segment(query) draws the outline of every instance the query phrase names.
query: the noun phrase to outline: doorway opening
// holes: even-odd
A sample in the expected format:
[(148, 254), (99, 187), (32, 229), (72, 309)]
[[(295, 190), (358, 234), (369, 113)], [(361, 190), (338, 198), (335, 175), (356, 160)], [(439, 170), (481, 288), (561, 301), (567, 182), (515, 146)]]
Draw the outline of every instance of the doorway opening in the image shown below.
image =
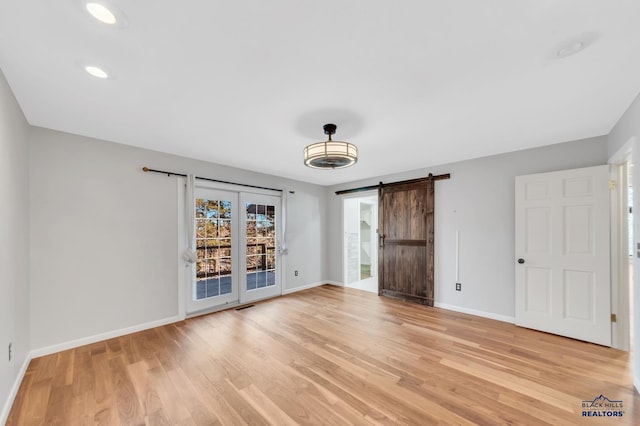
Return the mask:
[(378, 293), (378, 281), (377, 277), (378, 265), (377, 227), (378, 221), (378, 197), (376, 192), (356, 197), (343, 199), (343, 228), (344, 232), (343, 241), (343, 281), (346, 287), (355, 288), (371, 292)]

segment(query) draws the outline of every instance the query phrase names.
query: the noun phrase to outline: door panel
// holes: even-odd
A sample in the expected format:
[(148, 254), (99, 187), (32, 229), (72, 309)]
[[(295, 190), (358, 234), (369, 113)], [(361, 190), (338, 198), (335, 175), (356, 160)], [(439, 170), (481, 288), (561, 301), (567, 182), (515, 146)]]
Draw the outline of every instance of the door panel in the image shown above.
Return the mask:
[(527, 250), (530, 253), (538, 253), (551, 254), (551, 226), (550, 209), (547, 207), (533, 207), (531, 208), (526, 208), (525, 213), (526, 226), (527, 230), (525, 237)]
[[(415, 296), (423, 298), (427, 298), (426, 280), (426, 269), (425, 265), (426, 251), (426, 247), (423, 245), (410, 246), (405, 244), (397, 244), (385, 241), (384, 275), (385, 285), (385, 289), (393, 292)], [(399, 268), (398, 265), (404, 265)]]
[(572, 320), (585, 321), (591, 324), (594, 320), (593, 304), (595, 295), (594, 280), (594, 274), (591, 272), (565, 270), (563, 283), (564, 285), (564, 317)]
[(552, 273), (551, 269), (543, 268), (528, 267), (526, 271), (526, 280), (525, 284), (526, 300), (526, 310), (529, 312), (535, 312), (546, 315), (551, 315), (551, 279)]
[(281, 293), (280, 255), (279, 251), (280, 241), (281, 197), (258, 194), (243, 193), (240, 198), (242, 207), (241, 234), (243, 241), (240, 245), (240, 255), (243, 272), (241, 278), (240, 302), (245, 303), (282, 294)]
[(379, 204), (379, 294), (408, 300), (433, 306), (433, 179), (428, 178), (409, 184), (390, 185), (380, 189)]
[(197, 259), (192, 270), (192, 284), (188, 290), (187, 299), (187, 313), (193, 313), (238, 300), (238, 289), (234, 278), (237, 274), (237, 259), (235, 255), (238, 239), (238, 216), (236, 211), (238, 196), (235, 192), (218, 190), (204, 187), (195, 187), (195, 243)]
[(516, 256), (519, 260), (516, 266), (516, 324), (527, 327), (605, 345), (611, 345), (609, 243), (609, 206), (608, 165), (587, 168), (516, 177)]

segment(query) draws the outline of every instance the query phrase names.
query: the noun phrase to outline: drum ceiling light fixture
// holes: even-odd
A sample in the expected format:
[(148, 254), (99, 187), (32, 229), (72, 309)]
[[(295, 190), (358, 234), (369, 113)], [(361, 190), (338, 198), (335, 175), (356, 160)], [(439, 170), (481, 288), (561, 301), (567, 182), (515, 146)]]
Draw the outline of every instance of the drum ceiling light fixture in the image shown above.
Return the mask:
[(354, 144), (342, 141), (332, 141), (332, 135), (336, 133), (337, 126), (334, 124), (325, 124), (323, 127), (325, 135), (328, 135), (328, 140), (323, 142), (318, 142), (308, 145), (304, 150), (304, 164), (309, 167), (319, 169), (334, 169), (343, 168), (351, 166), (357, 162), (358, 150)]

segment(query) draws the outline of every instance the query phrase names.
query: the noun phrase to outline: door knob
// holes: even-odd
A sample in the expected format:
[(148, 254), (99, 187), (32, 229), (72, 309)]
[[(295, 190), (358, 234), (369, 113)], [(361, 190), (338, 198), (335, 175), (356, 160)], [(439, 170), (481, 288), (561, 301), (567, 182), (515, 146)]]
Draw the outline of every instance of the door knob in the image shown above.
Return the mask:
[(520, 264), (524, 264), (525, 262), (525, 260), (521, 258), (520, 258), (516, 261)]

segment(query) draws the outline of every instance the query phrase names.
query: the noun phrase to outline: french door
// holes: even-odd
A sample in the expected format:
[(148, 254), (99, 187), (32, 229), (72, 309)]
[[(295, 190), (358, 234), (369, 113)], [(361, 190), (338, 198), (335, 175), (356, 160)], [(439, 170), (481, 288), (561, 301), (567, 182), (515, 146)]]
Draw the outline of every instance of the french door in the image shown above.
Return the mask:
[(240, 268), (238, 264), (237, 249), (239, 241), (239, 234), (238, 193), (197, 186), (194, 191), (195, 213), (195, 247), (197, 258), (191, 269), (191, 285), (188, 290), (187, 301), (187, 312), (191, 313), (238, 301), (238, 286), (237, 279)]
[(191, 314), (219, 307), (230, 306), (275, 296), (281, 294), (281, 279), (279, 254), (281, 197), (217, 189), (205, 186), (195, 186), (194, 193), (195, 214), (193, 218), (195, 231), (194, 240), (196, 259), (190, 270), (190, 282), (186, 296), (186, 313)]
[(240, 302), (244, 303), (275, 296), (281, 294), (280, 265), (278, 255), (280, 244), (280, 211), (281, 201), (280, 197), (259, 194), (244, 193), (240, 194), (241, 217), (240, 223), (241, 227), (240, 232), (243, 242), (239, 247), (242, 272), (240, 276)]

